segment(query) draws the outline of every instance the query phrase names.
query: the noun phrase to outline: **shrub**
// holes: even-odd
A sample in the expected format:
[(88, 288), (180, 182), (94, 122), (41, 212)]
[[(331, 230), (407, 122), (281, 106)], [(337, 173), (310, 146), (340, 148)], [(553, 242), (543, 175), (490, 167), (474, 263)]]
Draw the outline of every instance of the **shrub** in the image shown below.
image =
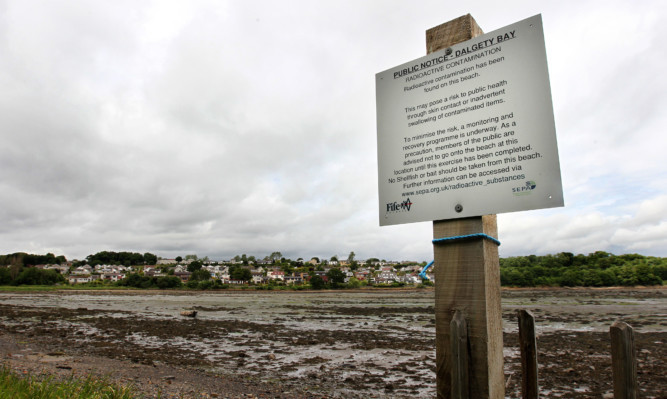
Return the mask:
[(319, 290), (324, 288), (325, 286), (325, 282), (323, 278), (319, 276), (316, 275), (311, 277), (310, 282), (312, 289)]

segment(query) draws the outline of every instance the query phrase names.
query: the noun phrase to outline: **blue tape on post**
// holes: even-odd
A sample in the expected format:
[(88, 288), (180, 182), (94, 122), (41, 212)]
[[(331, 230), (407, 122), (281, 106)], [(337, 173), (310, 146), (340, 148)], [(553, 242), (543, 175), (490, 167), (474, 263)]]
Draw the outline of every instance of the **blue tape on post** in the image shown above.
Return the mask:
[[(501, 245), (499, 240), (486, 234), (482, 233), (473, 234), (457, 236), (441, 238), (432, 240), (432, 244), (448, 243), (460, 240), (475, 238), (482, 238), (487, 239), (493, 242), (499, 246)], [(426, 265), (418, 275), (425, 280), (430, 280), (426, 275), (426, 271), (435, 263), (432, 261)]]
[(499, 246), (501, 245), (500, 241), (495, 238), (483, 233), (477, 233), (475, 234), (464, 235), (458, 236), (450, 237), (435, 239), (432, 241), (434, 245), (435, 244), (467, 239), (474, 238), (484, 238), (489, 240), (493, 242)]

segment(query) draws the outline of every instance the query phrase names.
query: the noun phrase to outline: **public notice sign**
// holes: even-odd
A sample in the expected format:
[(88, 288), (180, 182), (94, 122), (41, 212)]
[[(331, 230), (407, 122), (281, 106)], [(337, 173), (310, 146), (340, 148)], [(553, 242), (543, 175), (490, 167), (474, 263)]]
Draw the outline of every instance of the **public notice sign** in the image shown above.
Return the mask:
[(376, 79), (380, 226), (432, 220), (450, 219), (508, 212), (563, 206), (562, 187), (541, 15), (530, 18), (377, 74)]

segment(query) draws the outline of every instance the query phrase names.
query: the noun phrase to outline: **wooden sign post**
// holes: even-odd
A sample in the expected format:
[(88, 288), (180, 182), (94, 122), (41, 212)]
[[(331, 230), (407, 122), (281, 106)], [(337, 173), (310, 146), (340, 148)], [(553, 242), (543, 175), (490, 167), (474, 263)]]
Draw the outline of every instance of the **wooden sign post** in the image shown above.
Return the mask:
[[(452, 363), (450, 323), (456, 311), (461, 311), (467, 323), (469, 342), (468, 385), (469, 393), (463, 397), (486, 399), (504, 399), (503, 351), (499, 260), (497, 244), (480, 238), (434, 245), (435, 272), (436, 354), (437, 399), (453, 398), (452, 381)], [(428, 53), (449, 47), (483, 34), (475, 20), (468, 14), (428, 30), (426, 36)], [(481, 233), (497, 238), (496, 215), (483, 216), (433, 222), (434, 239)]]
[(437, 398), (504, 399), (503, 348), (497, 227), (495, 214), (564, 206), (542, 21), (540, 14), (485, 34), (469, 14), (428, 30), (426, 34), (427, 55), (376, 74), (378, 153), (379, 225), (434, 221), (436, 345)]

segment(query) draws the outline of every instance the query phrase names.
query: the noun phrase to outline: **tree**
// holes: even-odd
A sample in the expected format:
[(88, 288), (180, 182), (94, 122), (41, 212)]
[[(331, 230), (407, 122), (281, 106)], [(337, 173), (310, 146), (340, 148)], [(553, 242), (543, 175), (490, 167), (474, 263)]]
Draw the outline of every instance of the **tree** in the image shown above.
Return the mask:
[(0, 267), (0, 285), (9, 285), (12, 281), (13, 280), (11, 276), (8, 268), (4, 267)]
[(230, 269), (230, 278), (234, 280), (246, 281), (250, 281), (252, 278), (252, 274), (250, 270), (242, 267), (235, 267)]
[(310, 278), (310, 284), (313, 289), (318, 290), (323, 289), (325, 285), (325, 282), (323, 278), (317, 275), (315, 275)]
[(203, 281), (210, 280), (211, 276), (210, 272), (208, 270), (199, 268), (191, 273), (189, 281)]
[(190, 262), (187, 267), (187, 270), (192, 273), (193, 272), (202, 269), (203, 265), (202, 262), (198, 261), (199, 260), (195, 260), (191, 262)]
[(347, 285), (348, 288), (358, 288), (361, 286), (361, 282), (357, 279), (355, 277), (351, 277)]
[(289, 263), (282, 263), (280, 267), (280, 268), (285, 274), (286, 275), (291, 275), (294, 271), (294, 267)]
[(645, 263), (641, 263), (635, 267), (635, 273), (637, 277), (637, 283), (641, 285), (658, 285), (662, 284), (662, 279), (653, 274), (651, 269), (649, 265)]
[(327, 277), (329, 282), (334, 288), (342, 284), (344, 284), (346, 275), (340, 269), (336, 268), (331, 268), (326, 274)]
[(173, 288), (177, 288), (182, 286), (182, 282), (181, 282), (180, 278), (173, 276), (165, 276), (161, 277), (158, 277), (156, 283), (157, 287), (161, 289)]
[(102, 264), (110, 264), (130, 266), (139, 265), (143, 265), (145, 262), (145, 256), (139, 253), (103, 251), (92, 255), (87, 256), (86, 260), (89, 265), (94, 266)]
[[(53, 264), (57, 263), (57, 261), (55, 255), (52, 253), (47, 253), (47, 254), (43, 260), (42, 258), (43, 263), (48, 264)], [(41, 261), (40, 263), (42, 263)]]
[(279, 260), (283, 257), (281, 253), (281, 252), (276, 251), (278, 252), (272, 252), (270, 256), (269, 255), (270, 260), (274, 263)]
[(144, 264), (149, 265), (156, 265), (158, 260), (156, 255), (152, 254), (147, 252), (148, 253), (144, 253), (143, 258)]
[(116, 283), (121, 286), (129, 286), (139, 288), (150, 288), (156, 285), (157, 278), (153, 277), (153, 278), (146, 276), (141, 275), (137, 273), (132, 273), (124, 279)]
[(190, 254), (185, 256), (185, 260), (191, 260), (196, 261), (198, 258), (196, 254)]
[(563, 274), (561, 278), (561, 286), (567, 286), (571, 287), (583, 285), (583, 272), (579, 270), (566, 270)]
[(215, 282), (212, 280), (201, 280), (203, 281), (199, 281), (196, 288), (203, 290), (211, 289), (215, 287)]
[(21, 272), (23, 270), (23, 266), (19, 263), (15, 263), (10, 265), (9, 269), (9, 273), (12, 280), (15, 280)]
[(565, 266), (569, 266), (573, 264), (574, 260), (574, 254), (569, 252), (562, 252), (558, 254), (557, 253), (556, 257), (561, 265)]
[(333, 255), (330, 259), (331, 262), (338, 262), (338, 259), (337, 255)]
[(145, 264), (145, 256), (139, 253), (129, 253), (127, 256), (128, 260), (127, 258), (124, 264), (129, 266), (136, 265), (141, 265)]
[(347, 261), (348, 263), (352, 263), (354, 260), (356, 255), (352, 250), (348, 256)]
[(180, 256), (177, 256), (175, 259), (177, 263), (179, 263), (184, 259)]
[(32, 267), (25, 267), (20, 273), (14, 282), (15, 285), (53, 285), (59, 282), (64, 282), (64, 277), (62, 276), (54, 270), (43, 270)]

